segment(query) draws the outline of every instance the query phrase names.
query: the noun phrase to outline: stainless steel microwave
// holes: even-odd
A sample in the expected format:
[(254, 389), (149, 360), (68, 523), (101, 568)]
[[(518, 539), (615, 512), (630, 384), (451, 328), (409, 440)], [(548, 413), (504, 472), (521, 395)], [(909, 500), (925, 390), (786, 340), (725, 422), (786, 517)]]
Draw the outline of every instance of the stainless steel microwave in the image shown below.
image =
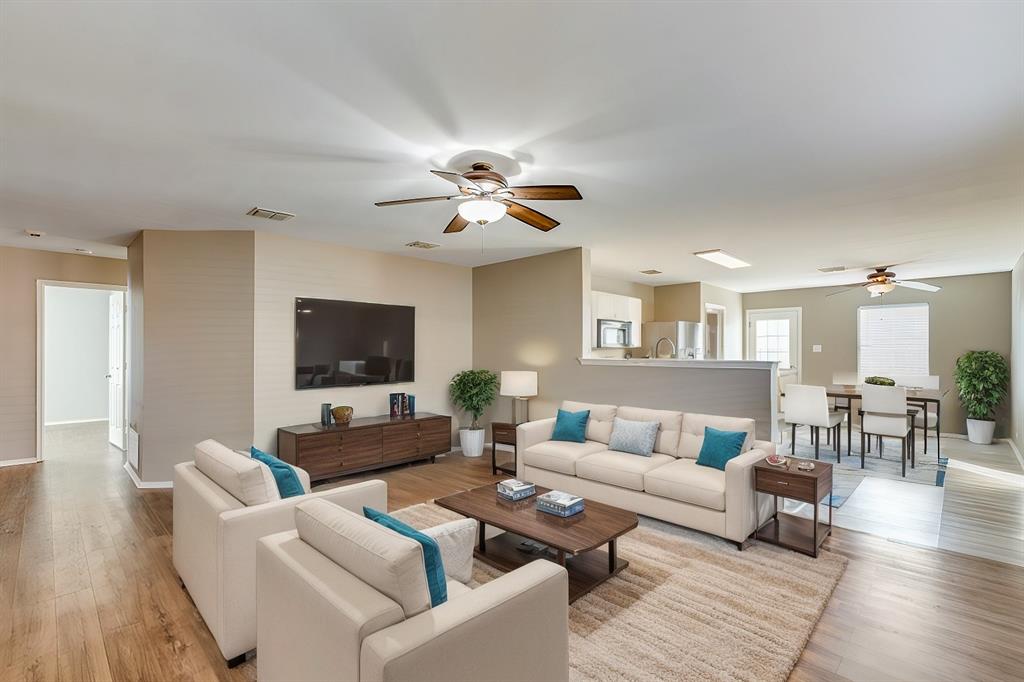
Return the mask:
[(631, 347), (632, 329), (632, 322), (626, 321), (607, 319), (597, 319), (597, 348), (626, 348)]

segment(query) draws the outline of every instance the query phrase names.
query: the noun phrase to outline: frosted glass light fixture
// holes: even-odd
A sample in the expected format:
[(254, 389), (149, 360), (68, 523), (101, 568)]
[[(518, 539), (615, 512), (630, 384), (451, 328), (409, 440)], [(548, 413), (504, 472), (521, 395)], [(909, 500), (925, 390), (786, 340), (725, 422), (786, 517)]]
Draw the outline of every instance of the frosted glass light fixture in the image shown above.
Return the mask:
[(458, 208), (458, 212), (465, 220), (482, 225), (500, 220), (507, 213), (507, 208), (505, 204), (485, 198), (466, 201), (460, 204)]
[(896, 285), (894, 283), (887, 281), (882, 281), (880, 282), (875, 282), (867, 285), (866, 289), (873, 295), (880, 295), (888, 293), (894, 290)]

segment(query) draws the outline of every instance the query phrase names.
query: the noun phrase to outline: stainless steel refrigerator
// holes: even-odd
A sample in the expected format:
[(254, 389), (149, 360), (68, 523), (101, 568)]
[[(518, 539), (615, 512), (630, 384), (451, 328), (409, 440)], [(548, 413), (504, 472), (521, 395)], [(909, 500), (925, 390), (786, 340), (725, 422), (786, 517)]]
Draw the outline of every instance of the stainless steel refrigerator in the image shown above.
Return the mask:
[[(704, 341), (703, 324), (689, 321), (672, 321), (670, 322), (647, 322), (642, 325), (644, 343), (649, 347), (651, 358), (662, 357), (668, 357), (674, 346), (674, 353), (671, 357), (682, 359), (704, 359)], [(671, 343), (664, 341), (656, 349), (659, 339), (668, 339)]]

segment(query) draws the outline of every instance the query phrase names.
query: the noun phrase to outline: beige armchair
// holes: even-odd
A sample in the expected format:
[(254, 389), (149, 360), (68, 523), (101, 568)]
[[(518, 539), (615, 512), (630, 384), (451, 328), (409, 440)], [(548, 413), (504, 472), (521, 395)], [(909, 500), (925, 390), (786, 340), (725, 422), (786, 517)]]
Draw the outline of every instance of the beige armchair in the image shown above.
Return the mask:
[(382, 480), (368, 481), (317, 493), (309, 493), (309, 477), (305, 471), (296, 468), (307, 494), (281, 500), (267, 467), (212, 440), (197, 444), (194, 462), (181, 463), (175, 466), (173, 497), (173, 565), (230, 667), (243, 662), (246, 653), (256, 647), (256, 541), (261, 537), (294, 528), (294, 508), (301, 502), (312, 499), (323, 499), (359, 511), (365, 506), (386, 510), (388, 486)]
[[(441, 544), (447, 577), (448, 601), (431, 609), (420, 544), (358, 515), (322, 502), (302, 503), (296, 510), (296, 529), (260, 539), (257, 562), (258, 679), (262, 682), (305, 681), (492, 681), (540, 680), (555, 682), (568, 679), (568, 585), (566, 569), (540, 559), (472, 590), (451, 576), (445, 545)], [(474, 527), (461, 551), (471, 553), (475, 522)]]

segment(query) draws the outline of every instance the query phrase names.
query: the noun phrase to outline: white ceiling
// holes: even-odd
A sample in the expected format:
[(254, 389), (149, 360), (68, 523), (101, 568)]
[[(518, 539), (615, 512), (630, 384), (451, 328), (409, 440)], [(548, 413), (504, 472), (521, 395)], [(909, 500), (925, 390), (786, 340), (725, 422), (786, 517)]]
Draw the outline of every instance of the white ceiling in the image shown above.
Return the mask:
[[(0, 243), (60, 249), (85, 244), (100, 254), (123, 255), (123, 246), (139, 228), (267, 230), (471, 266), (583, 244), (591, 249), (594, 273), (658, 284), (697, 280), (745, 291), (859, 280), (862, 274), (820, 275), (816, 266), (909, 262), (897, 271), (904, 279), (1010, 269), (1024, 246), (1024, 3), (468, 3), (24, 3), (0, 2)], [(440, 234), (456, 208), (448, 202), (376, 209), (373, 201), (447, 193), (450, 187), (426, 171), (473, 147), (513, 154), (524, 170), (514, 183), (574, 183), (585, 197), (582, 202), (531, 202), (563, 223), (549, 235), (510, 219), (455, 235)], [(689, 254), (719, 247), (754, 264), (731, 272)], [(297, 213), (293, 221), (276, 223), (243, 215), (255, 205)], [(416, 239), (440, 243), (442, 248), (418, 252), (402, 245)], [(20, 233), (27, 228), (45, 230), (49, 236), (33, 241)], [(649, 267), (666, 273), (653, 279), (637, 273)]]

